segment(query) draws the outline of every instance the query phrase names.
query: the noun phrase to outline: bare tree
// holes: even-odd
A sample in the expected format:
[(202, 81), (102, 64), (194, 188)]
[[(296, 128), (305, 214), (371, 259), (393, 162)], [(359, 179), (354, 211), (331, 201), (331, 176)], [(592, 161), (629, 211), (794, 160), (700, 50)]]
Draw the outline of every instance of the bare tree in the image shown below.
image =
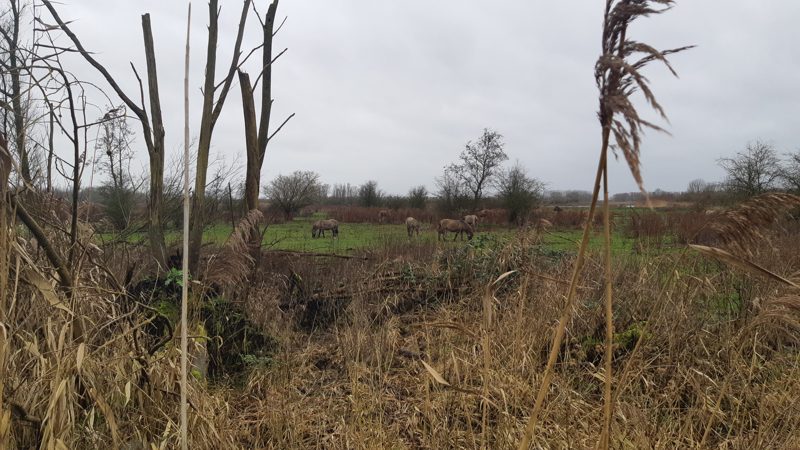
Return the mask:
[(468, 199), (468, 194), (460, 178), (451, 166), (444, 170), (443, 175), (435, 180), (437, 188), (438, 208), (442, 213), (455, 213), (466, 207)]
[(780, 161), (772, 145), (759, 140), (748, 144), (744, 151), (738, 152), (734, 158), (719, 158), (718, 163), (727, 173), (726, 184), (729, 191), (737, 197), (747, 198), (767, 192), (776, 188), (781, 175)]
[(140, 121), (149, 157), (150, 175), (150, 189), (148, 207), (149, 226), (148, 231), (152, 255), (159, 264), (166, 268), (166, 248), (161, 217), (162, 212), (164, 162), (164, 138), (165, 132), (162, 118), (153, 37), (149, 14), (141, 15), (146, 61), (151, 117), (147, 112), (144, 105), (144, 90), (142, 81), (134, 67), (134, 72), (139, 82), (141, 104), (137, 104), (125, 93), (105, 67), (88, 51), (84, 47), (78, 38), (66, 23), (60, 17), (50, 0), (42, 0), (44, 5), (84, 59), (100, 73), (130, 111), (134, 113)]
[[(63, 68), (59, 55), (71, 50), (41, 43), (38, 39), (49, 35), (48, 31), (32, 27), (30, 46), (21, 45), (21, 16), (24, 9), (19, 1), (10, 0), (9, 22), (0, 26), (0, 47), (4, 47), (0, 61), (3, 99), (0, 104), (4, 112), (3, 131), (11, 130), (19, 163), (16, 167), (23, 188), (3, 198), (11, 204), (21, 222), (26, 226), (59, 274), (59, 282), (68, 295), (72, 296), (73, 274), (79, 270), (82, 258), (75, 257), (82, 251), (78, 245), (78, 202), (88, 143), (87, 130), (97, 123), (87, 123), (87, 100), (84, 83)], [(66, 227), (62, 221), (50, 221), (54, 210), (42, 207), (42, 197), (32, 190), (36, 188), (33, 182), (38, 176), (34, 168), (38, 166), (34, 150), (45, 147), (35, 139), (34, 127), (38, 123), (36, 102), (45, 103), (51, 119), (49, 135), (56, 124), (70, 142), (73, 150), (71, 161), (55, 157), (55, 168), (71, 185), (71, 219)], [(44, 219), (53, 229), (68, 236), (69, 242), (67, 259), (62, 255), (39, 224)], [(13, 128), (7, 125), (8, 118), (7, 111), (12, 113)], [(52, 186), (50, 173), (48, 173), (48, 187)], [(49, 162), (54, 160), (51, 150)], [(6, 141), (3, 146), (8, 150)]]
[[(271, 108), (273, 103), (271, 85), (272, 65), (286, 50), (273, 57), (272, 43), (273, 37), (280, 27), (276, 31), (274, 24), (279, 0), (275, 0), (270, 4), (263, 20), (258, 16), (262, 30), (262, 68), (254, 84), (250, 82), (250, 75), (240, 69), (238, 73), (242, 97), (245, 133), (246, 156), (245, 203), (248, 210), (258, 209), (258, 196), (260, 189), (261, 170), (268, 144), (281, 129), (295, 114), (288, 116), (274, 131), (270, 133)], [(261, 109), (258, 124), (256, 120), (256, 111), (254, 97), (254, 90), (261, 77)], [(260, 247), (261, 237), (257, 230), (253, 230), (251, 237), (251, 245), (253, 253), (257, 252)]]
[(694, 179), (688, 184), (685, 192), (680, 197), (687, 201), (694, 202), (696, 207), (703, 209), (710, 200), (711, 196), (710, 190), (711, 184), (708, 183), (701, 179)]
[(695, 179), (690, 182), (687, 187), (686, 193), (691, 196), (696, 195), (703, 192), (708, 184), (704, 180), (700, 179)]
[(781, 177), (784, 189), (794, 193), (800, 193), (800, 149), (796, 152), (788, 155), (788, 159), (781, 172)]
[[(222, 218), (223, 208), (233, 203), (232, 197), (242, 195), (233, 185), (228, 192), (228, 184), (235, 184), (234, 180), (240, 176), (241, 170), (236, 161), (231, 161), (218, 154), (215, 158), (212, 154), (209, 163), (205, 199), (204, 203), (206, 216), (209, 221), (217, 220)], [(164, 179), (164, 223), (166, 228), (181, 228), (183, 223), (182, 200), (184, 156), (181, 152), (173, 155), (167, 162)], [(195, 177), (191, 168), (196, 166), (196, 154), (191, 152), (189, 158), (190, 178)], [(193, 141), (190, 146), (195, 146), (197, 142)], [(236, 210), (240, 212), (238, 202)], [(229, 214), (226, 218), (231, 219)]]
[[(209, 163), (209, 154), (212, 134), (228, 94), (241, 57), (241, 49), (244, 32), (251, 0), (244, 0), (241, 13), (231, 61), (225, 77), (218, 85), (215, 80), (217, 53), (219, 11), (218, 0), (209, 0), (209, 16), (208, 37), (206, 55), (206, 66), (203, 90), (203, 105), (197, 153), (195, 184), (192, 202), (192, 211), (190, 229), (189, 263), (191, 272), (196, 273), (198, 266), (203, 231), (207, 221), (206, 206), (207, 175)], [(214, 99), (219, 88), (219, 96)]]
[(104, 117), (109, 118), (100, 124), (100, 131), (94, 147), (102, 153), (98, 157), (96, 163), (100, 171), (108, 175), (109, 179), (100, 189), (102, 202), (105, 207), (106, 213), (114, 226), (119, 230), (126, 229), (130, 225), (135, 202), (137, 187), (130, 170), (130, 163), (134, 155), (131, 147), (134, 137), (134, 132), (130, 127), (124, 112), (124, 106), (109, 108)]
[(32, 177), (27, 142), (27, 109), (23, 102), (24, 93), (22, 83), (22, 78), (29, 59), (28, 53), (23, 50), (20, 43), (21, 19), (25, 7), (17, 0), (9, 0), (9, 21), (8, 26), (0, 26), (0, 35), (2, 35), (2, 50), (5, 57), (0, 58), (0, 67), (4, 73), (8, 73), (10, 80), (10, 91), (6, 93), (11, 100), (10, 105), (13, 116), (13, 144), (19, 160), (20, 175), (27, 182), (32, 182)]
[(337, 184), (339, 183), (333, 185), (330, 198), (329, 199), (330, 203), (337, 204), (354, 204), (354, 199), (358, 196), (357, 187), (348, 183)]
[[(42, 56), (36, 53), (42, 47), (37, 44), (31, 53), (33, 62), (28, 73), (32, 80), (32, 84), (37, 87), (47, 103), (51, 103), (51, 99), (56, 98), (52, 103), (51, 111), (57, 112), (54, 116), (54, 122), (70, 142), (72, 149), (72, 162), (59, 158), (55, 158), (55, 168), (71, 185), (71, 219), (68, 233), (70, 237), (69, 255), (66, 263), (71, 264), (77, 251), (78, 233), (78, 210), (82, 176), (87, 161), (88, 137), (88, 129), (101, 122), (87, 123), (87, 98), (84, 86), (76, 77), (64, 69), (59, 52)], [(41, 78), (35, 76), (32, 69), (44, 69), (48, 74)]]
[(469, 141), (459, 156), (460, 162), (450, 165), (451, 172), (461, 179), (467, 190), (472, 194), (473, 208), (477, 208), (479, 202), (486, 188), (492, 181), (498, 172), (500, 164), (508, 158), (504, 150), (504, 144), (502, 135), (495, 131), (485, 128), (480, 138), (475, 142)]
[(294, 215), (302, 208), (310, 205), (319, 199), (323, 186), (319, 181), (320, 175), (312, 171), (296, 171), (290, 175), (280, 175), (273, 180), (265, 189), (265, 193), (274, 205), (284, 213), (287, 219), (291, 220)]
[(510, 168), (499, 173), (497, 184), (498, 194), (503, 203), (504, 207), (509, 210), (509, 220), (518, 225), (523, 225), (530, 212), (541, 203), (543, 196), (545, 186), (543, 182), (529, 176), (526, 169), (518, 161)]
[(427, 188), (423, 185), (419, 185), (411, 188), (408, 194), (409, 206), (413, 208), (424, 209), (426, 205), (428, 194)]
[(372, 207), (379, 206), (384, 193), (378, 188), (378, 182), (374, 180), (370, 180), (359, 187), (358, 194), (360, 204), (365, 207)]

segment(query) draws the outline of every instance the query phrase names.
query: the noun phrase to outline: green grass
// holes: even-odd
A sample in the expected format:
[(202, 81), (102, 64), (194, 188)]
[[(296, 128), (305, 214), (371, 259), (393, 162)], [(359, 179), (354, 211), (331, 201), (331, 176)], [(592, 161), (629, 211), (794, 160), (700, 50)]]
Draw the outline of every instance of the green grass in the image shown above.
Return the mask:
[[(328, 231), (324, 237), (311, 238), (311, 225), (318, 217), (308, 218), (296, 218), (292, 221), (269, 226), (263, 240), (264, 248), (276, 250), (340, 254), (349, 254), (377, 249), (388, 244), (396, 244), (408, 242), (405, 224), (341, 223), (339, 227), (339, 238), (333, 239)], [(569, 252), (577, 251), (582, 234), (580, 229), (554, 230), (544, 235), (543, 244), (548, 250)], [(208, 227), (204, 234), (204, 243), (223, 244), (231, 233), (232, 225), (219, 223)], [(625, 237), (619, 233), (614, 233), (612, 244), (612, 252), (618, 254), (631, 252), (635, 240)], [(487, 229), (479, 227), (476, 237), (488, 232), (502, 242), (514, 236), (516, 230), (512, 228), (498, 227)], [(434, 224), (423, 224), (419, 236), (413, 238), (414, 242), (425, 243), (433, 243), (438, 240)], [(602, 250), (603, 238), (601, 233), (593, 231), (590, 237), (589, 251)], [(181, 235), (180, 231), (172, 230), (166, 234), (167, 245), (178, 245)], [(128, 242), (137, 243), (146, 239), (146, 233), (134, 233), (124, 237)], [(117, 237), (112, 233), (99, 234), (100, 240), (106, 242)], [(452, 241), (453, 235), (448, 233), (447, 240)]]
[[(311, 230), (314, 219), (299, 218), (287, 223), (270, 226), (265, 235), (263, 243), (268, 249), (341, 254), (378, 248), (388, 243), (406, 242), (408, 239), (405, 225), (393, 224), (380, 225), (365, 223), (340, 223), (339, 228), (339, 234), (337, 239), (333, 239), (330, 231), (326, 232), (324, 237), (311, 238)], [(435, 233), (431, 231), (420, 232), (418, 241), (431, 241), (436, 239)]]
[[(578, 251), (583, 232), (583, 230), (558, 230), (547, 233), (544, 237), (543, 242), (546, 247), (553, 250), (568, 251)], [(634, 240), (615, 232), (612, 237), (612, 253), (630, 252), (633, 246)], [(594, 230), (590, 235), (589, 246), (589, 251), (601, 250), (603, 246), (603, 235)]]

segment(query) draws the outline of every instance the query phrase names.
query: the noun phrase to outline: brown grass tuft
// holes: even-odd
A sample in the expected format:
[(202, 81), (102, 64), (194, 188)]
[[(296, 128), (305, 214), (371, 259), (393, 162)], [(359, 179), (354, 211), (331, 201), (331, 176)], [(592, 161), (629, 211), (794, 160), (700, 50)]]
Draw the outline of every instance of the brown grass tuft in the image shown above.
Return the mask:
[(751, 324), (750, 328), (773, 341), (780, 341), (792, 343), (796, 345), (800, 344), (800, 289), (795, 289), (789, 294), (782, 296), (770, 298), (766, 300), (761, 304), (758, 312)]
[(251, 272), (254, 260), (250, 254), (249, 242), (252, 230), (256, 229), (263, 216), (259, 210), (254, 209), (241, 219), (219, 251), (209, 257), (206, 266), (204, 280), (209, 283), (216, 284), (220, 286), (230, 286), (238, 284), (247, 279)]
[(709, 225), (709, 229), (722, 244), (729, 249), (751, 255), (755, 249), (761, 248), (768, 240), (764, 234), (767, 229), (781, 219), (786, 219), (790, 210), (800, 207), (800, 196), (786, 193), (779, 193), (775, 192), (759, 195), (715, 217)]

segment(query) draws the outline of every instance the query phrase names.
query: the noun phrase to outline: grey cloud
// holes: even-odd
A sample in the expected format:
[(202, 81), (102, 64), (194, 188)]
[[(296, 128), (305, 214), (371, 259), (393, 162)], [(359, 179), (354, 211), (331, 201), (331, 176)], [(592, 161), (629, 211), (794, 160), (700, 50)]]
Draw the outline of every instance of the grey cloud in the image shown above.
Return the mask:
[[(282, 1), (278, 13), (289, 18), (276, 39), (275, 49), (290, 48), (274, 67), (274, 124), (293, 111), (298, 114), (271, 145), (264, 169), (265, 179), (298, 169), (318, 170), (326, 182), (361, 182), (374, 178), (389, 192), (402, 193), (415, 184), (431, 186), (445, 164), (455, 159), (466, 141), (477, 137), (483, 127), (493, 127), (505, 135), (510, 159), (517, 159), (554, 189), (588, 189), (594, 172), (600, 133), (595, 114), (597, 98), (592, 69), (599, 50), (602, 1), (536, 2), (527, 0), (491, 2), (445, 0), (396, 2), (386, 0)], [(653, 66), (647, 73), (670, 118), (670, 136), (649, 132), (642, 151), (646, 187), (680, 190), (693, 178), (720, 179), (715, 159), (741, 149), (749, 139), (771, 139), (782, 152), (800, 147), (797, 107), (800, 103), (796, 79), (800, 66), (794, 47), (800, 38), (795, 21), (800, 15), (800, 3), (793, 0), (748, 1), (682, 0), (670, 13), (634, 25), (633, 38), (665, 48), (697, 43), (698, 48), (673, 58), (681, 79), (673, 79), (664, 68)], [(152, 13), (167, 124), (168, 148), (177, 148), (182, 141), (182, 94), (185, 3), (173, 1), (114, 2), (73, 0), (61, 9), (65, 17), (79, 19), (74, 26), (81, 39), (122, 80), (129, 93), (136, 89), (128, 64), (131, 59), (144, 70), (139, 14)], [(228, 158), (244, 158), (238, 86), (232, 92), (216, 131), (213, 148)], [(207, 6), (194, 2), (192, 34), (193, 133), (197, 135)], [(223, 1), (220, 66), (227, 64), (240, 3)], [(616, 192), (637, 190), (623, 161), (612, 165), (611, 189)], [(97, 81), (96, 74), (75, 58), (70, 63), (83, 76)], [(247, 35), (247, 43), (256, 45), (258, 38), (254, 20)]]

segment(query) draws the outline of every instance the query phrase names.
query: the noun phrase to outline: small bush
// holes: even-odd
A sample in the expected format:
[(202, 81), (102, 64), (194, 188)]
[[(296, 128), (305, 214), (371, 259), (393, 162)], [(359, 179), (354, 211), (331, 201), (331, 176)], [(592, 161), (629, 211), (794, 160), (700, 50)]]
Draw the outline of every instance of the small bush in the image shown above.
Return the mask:
[(643, 212), (632, 212), (624, 229), (625, 234), (627, 237), (636, 239), (641, 238), (653, 239), (657, 240), (663, 238), (668, 232), (667, 222), (664, 216), (658, 212), (647, 211)]
[(589, 211), (585, 209), (568, 209), (564, 208), (559, 211), (554, 213), (550, 221), (555, 227), (562, 228), (580, 228), (586, 220)]

